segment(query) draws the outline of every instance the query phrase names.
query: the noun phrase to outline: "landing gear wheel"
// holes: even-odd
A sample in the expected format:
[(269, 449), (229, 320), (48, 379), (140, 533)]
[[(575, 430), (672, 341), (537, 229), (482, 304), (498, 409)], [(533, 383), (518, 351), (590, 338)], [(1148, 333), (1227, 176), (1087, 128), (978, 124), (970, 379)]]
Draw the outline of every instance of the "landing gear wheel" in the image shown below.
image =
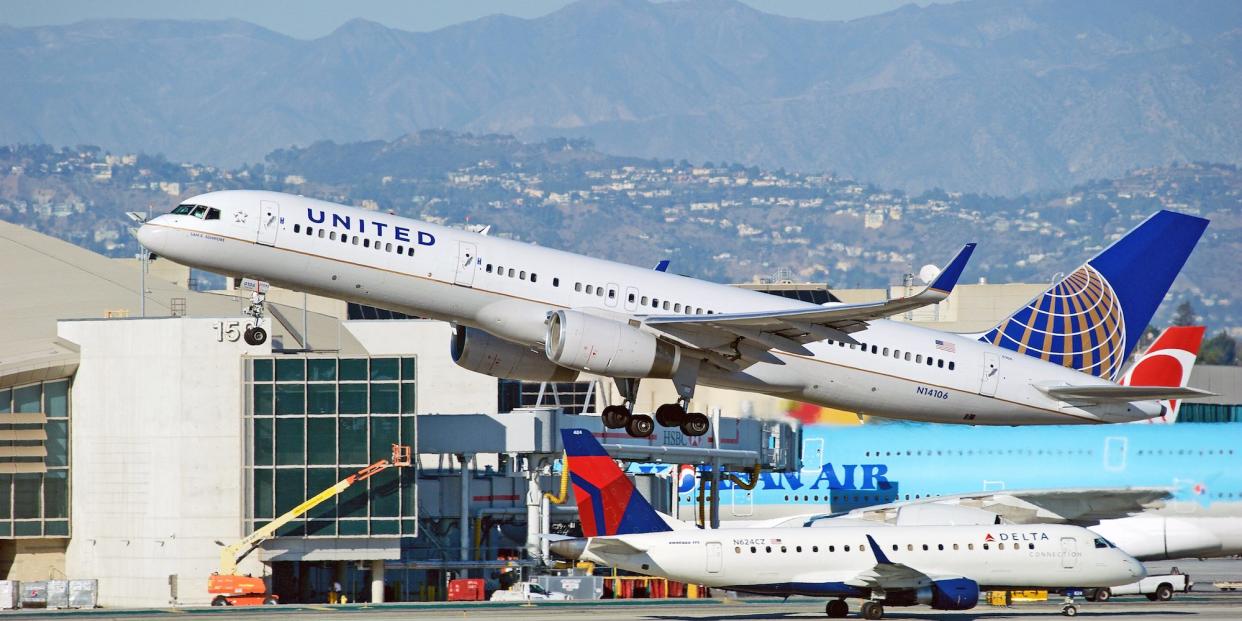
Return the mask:
[(825, 611), (828, 618), (846, 618), (849, 612), (849, 607), (846, 601), (842, 600), (832, 600), (827, 603)]
[(1063, 606), (1061, 610), (1062, 615), (1069, 617), (1074, 617), (1078, 614), (1078, 610), (1077, 606), (1072, 604), (1068, 604)]
[(1173, 590), (1171, 586), (1167, 584), (1162, 584), (1157, 587), (1155, 594), (1157, 601), (1170, 601), (1173, 597)]
[(601, 415), (602, 421), (605, 427), (612, 429), (626, 428), (631, 420), (631, 415), (628, 409), (620, 405), (612, 405), (605, 407)]
[(670, 403), (659, 406), (655, 413), (655, 418), (656, 422), (665, 427), (676, 427), (681, 425), (687, 414), (683, 406), (677, 403)]
[(878, 620), (883, 618), (883, 607), (879, 602), (873, 601), (868, 601), (863, 603), (860, 609), (860, 614), (861, 618), (871, 620)]
[(634, 437), (641, 438), (649, 437), (654, 430), (655, 424), (650, 416), (640, 414), (638, 415), (632, 415), (625, 427), (628, 434)]
[(689, 413), (681, 423), (680, 428), (685, 435), (690, 436), (701, 436), (706, 434), (710, 428), (710, 422), (707, 416), (701, 413)]
[(267, 340), (267, 332), (261, 327), (257, 326), (253, 326), (246, 329), (244, 333), (244, 338), (247, 344), (254, 346), (263, 345)]
[(263, 605), (275, 605), (279, 604), (278, 598), (274, 595), (270, 595), (265, 597), (263, 601)]
[(227, 598), (222, 595), (218, 595), (211, 600), (211, 606), (218, 607), (228, 606), (231, 605)]
[(1096, 602), (1103, 602), (1108, 601), (1111, 597), (1111, 590), (1107, 588), (1101, 588), (1096, 590), (1092, 599)]

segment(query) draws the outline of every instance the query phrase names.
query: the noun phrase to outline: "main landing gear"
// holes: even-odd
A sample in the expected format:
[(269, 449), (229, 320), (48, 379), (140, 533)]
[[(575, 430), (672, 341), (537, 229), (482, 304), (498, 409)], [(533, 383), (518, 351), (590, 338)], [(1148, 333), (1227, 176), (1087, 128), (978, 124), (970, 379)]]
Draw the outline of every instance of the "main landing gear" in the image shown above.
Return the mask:
[(844, 618), (848, 616), (849, 612), (849, 607), (847, 602), (844, 599), (830, 600), (826, 605), (825, 611), (828, 618)]
[(861, 618), (871, 620), (878, 620), (883, 618), (884, 611), (883, 606), (879, 601), (864, 601), (861, 606), (859, 612)]
[(679, 399), (677, 403), (663, 404), (656, 409), (654, 421), (649, 415), (633, 413), (633, 405), (636, 399), (639, 379), (633, 378), (616, 378), (616, 384), (624, 399), (624, 404), (607, 406), (601, 413), (602, 421), (605, 427), (612, 429), (624, 428), (628, 434), (634, 437), (647, 437), (653, 434), (656, 422), (665, 427), (678, 427), (686, 436), (701, 436), (706, 434), (710, 428), (710, 422), (707, 416), (701, 413), (687, 413), (685, 407), (688, 402), (688, 398)]

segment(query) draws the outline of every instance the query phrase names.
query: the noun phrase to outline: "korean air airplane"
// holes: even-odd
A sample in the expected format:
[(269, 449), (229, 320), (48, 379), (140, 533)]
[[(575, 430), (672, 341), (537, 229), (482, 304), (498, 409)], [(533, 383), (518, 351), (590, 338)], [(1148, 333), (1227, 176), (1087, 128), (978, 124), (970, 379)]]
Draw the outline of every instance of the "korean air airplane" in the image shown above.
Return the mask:
[[(259, 191), (223, 191), (196, 196), (139, 228), (138, 239), (150, 251), (196, 268), (455, 323), (454, 358), (464, 368), (508, 379), (569, 381), (582, 371), (613, 378), (627, 402), (603, 410), (604, 424), (640, 437), (650, 435), (656, 421), (695, 436), (708, 432), (708, 417), (685, 411), (698, 383), (756, 392), (888, 418), (985, 425), (1110, 423), (1148, 419), (1164, 413), (1159, 399), (1199, 396), (1193, 389), (1118, 385), (1122, 364), (1206, 227), (1207, 220), (1169, 211), (1159, 211), (986, 334), (952, 334), (884, 319), (946, 298), (962, 274), (974, 245), (965, 245), (926, 289), (912, 296), (874, 303), (818, 305), (302, 197)], [(681, 399), (658, 407), (653, 418), (631, 412), (640, 379), (671, 378)], [(256, 328), (246, 332), (249, 340), (265, 338)]]
[[(1027, 527), (987, 525), (897, 526), (859, 522), (831, 529), (794, 527), (697, 529), (655, 512), (587, 429), (565, 429), (562, 437), (584, 537), (552, 541), (552, 552), (568, 558), (587, 560), (642, 574), (739, 591), (772, 595), (800, 595), (833, 598), (825, 607), (828, 618), (843, 618), (850, 612), (846, 598), (862, 598), (861, 618), (882, 619), (885, 606), (929, 605), (938, 610), (967, 610), (976, 606), (981, 590), (1007, 588), (1064, 589), (1117, 586), (1145, 576), (1144, 566), (1102, 537), (1078, 526), (1042, 525)], [(1071, 599), (1062, 609), (1068, 617), (1078, 613)]]
[[(797, 474), (762, 474), (757, 482), (736, 475), (721, 480), (721, 520), (765, 526), (779, 524), (827, 525), (834, 520), (903, 524), (1069, 523), (1087, 525), (1141, 560), (1237, 555), (1242, 551), (1242, 424), (1125, 425), (1093, 428), (1048, 426), (1036, 429), (952, 428), (914, 424), (886, 424), (857, 427), (809, 426), (803, 429), (803, 465)], [(1123, 382), (1142, 381), (1152, 385), (1185, 385), (1205, 330), (1201, 327), (1172, 327), (1163, 332), (1127, 372)], [(694, 469), (683, 467), (679, 481), (678, 516), (695, 519), (704, 511)], [(1174, 421), (1180, 404), (1173, 401), (1163, 422)], [(634, 470), (651, 472), (661, 467), (634, 465)]]

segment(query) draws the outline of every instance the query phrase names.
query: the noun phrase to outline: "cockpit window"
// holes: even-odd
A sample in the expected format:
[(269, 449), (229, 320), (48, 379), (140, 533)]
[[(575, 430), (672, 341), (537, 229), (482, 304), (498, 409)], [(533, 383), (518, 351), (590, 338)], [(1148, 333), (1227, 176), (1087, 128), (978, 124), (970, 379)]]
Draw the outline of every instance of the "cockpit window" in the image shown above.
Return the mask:
[(220, 220), (220, 213), (219, 209), (215, 208), (209, 208), (206, 213), (205, 218), (207, 220)]
[(174, 215), (183, 215), (190, 214), (193, 209), (195, 205), (183, 204), (177, 206), (171, 213)]
[(201, 219), (204, 217), (209, 207), (199, 205), (195, 207), (191, 215), (194, 217)]
[(1098, 549), (1103, 548), (1111, 548), (1115, 547), (1112, 543), (1101, 537), (1094, 538), (1094, 547)]

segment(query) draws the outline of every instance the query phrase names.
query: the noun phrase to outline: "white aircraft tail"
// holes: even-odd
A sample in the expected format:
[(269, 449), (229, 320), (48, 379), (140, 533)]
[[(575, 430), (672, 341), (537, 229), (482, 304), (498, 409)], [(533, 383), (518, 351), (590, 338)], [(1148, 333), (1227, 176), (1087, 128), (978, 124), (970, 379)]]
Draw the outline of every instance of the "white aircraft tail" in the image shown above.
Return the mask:
[[(1135, 362), (1125, 374), (1119, 383), (1124, 386), (1143, 387), (1186, 387), (1205, 332), (1204, 326), (1172, 326), (1163, 331), (1152, 344)], [(1162, 402), (1166, 408), (1166, 415), (1136, 422), (1142, 424), (1170, 424), (1176, 422), (1182, 399), (1169, 399)]]

